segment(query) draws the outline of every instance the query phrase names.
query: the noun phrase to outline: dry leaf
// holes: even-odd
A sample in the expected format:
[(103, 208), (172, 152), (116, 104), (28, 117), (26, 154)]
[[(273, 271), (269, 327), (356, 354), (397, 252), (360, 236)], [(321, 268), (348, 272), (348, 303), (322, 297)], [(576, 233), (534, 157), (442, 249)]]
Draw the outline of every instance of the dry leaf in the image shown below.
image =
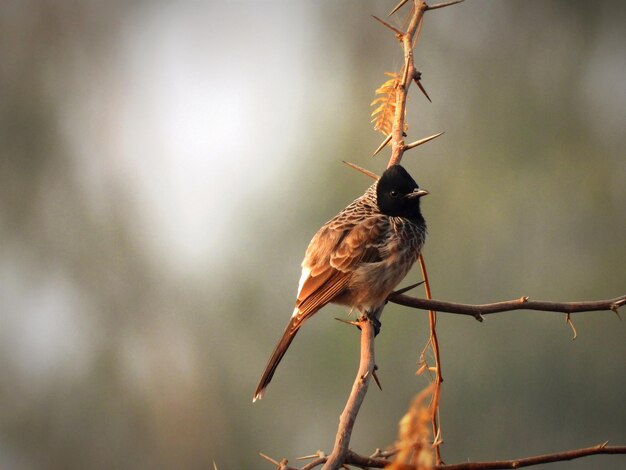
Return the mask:
[(374, 123), (374, 129), (381, 132), (386, 136), (390, 134), (392, 129), (396, 108), (396, 90), (401, 78), (399, 74), (392, 72), (385, 72), (385, 74), (391, 78), (384, 82), (375, 92), (378, 96), (369, 104), (376, 107), (371, 115), (373, 118), (371, 122)]

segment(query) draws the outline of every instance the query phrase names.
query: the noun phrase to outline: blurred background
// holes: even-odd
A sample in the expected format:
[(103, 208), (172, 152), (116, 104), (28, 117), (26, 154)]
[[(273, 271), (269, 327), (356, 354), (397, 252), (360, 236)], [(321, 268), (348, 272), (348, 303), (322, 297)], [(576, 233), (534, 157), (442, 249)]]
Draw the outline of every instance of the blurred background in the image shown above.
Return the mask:
[[(385, 16), (396, 1), (242, 2), (57, 1), (3, 0), (0, 11), (0, 467), (9, 469), (150, 468), (272, 468), (256, 452), (289, 459), (332, 448), (337, 423), (358, 366), (358, 333), (332, 319), (346, 310), (329, 306), (303, 328), (261, 402), (250, 402), (257, 380), (291, 313), (304, 249), (319, 226), (365, 190), (370, 180), (340, 163), (344, 159), (382, 173), (390, 153), (369, 157), (383, 138), (369, 123), (374, 90), (402, 65), (401, 52), (392, 35), (369, 16)], [(522, 297), (554, 301), (606, 299), (626, 292), (626, 5), (619, 1), (468, 0), (461, 5), (427, 14), (415, 59), (433, 104), (412, 88), (409, 103), (409, 142), (443, 130), (446, 135), (405, 155), (404, 164), (430, 196), (422, 203), (430, 233), (425, 252), (435, 298), (472, 304)], [(609, 442), (626, 445), (626, 324), (609, 311), (574, 315), (576, 342), (562, 314), (518, 311), (490, 316), (481, 324), (468, 317), (440, 314), (439, 325), (444, 383), (441, 412), (445, 462), (514, 458)], [(377, 342), (377, 359), (383, 391), (371, 388), (356, 425), (352, 448), (366, 455), (395, 441), (398, 421), (428, 379), (414, 376), (427, 332), (427, 313), (389, 304)], [(625, 456), (607, 456), (550, 466), (555, 469), (626, 468)], [(391, 22), (401, 28), (406, 8)], [(416, 270), (404, 284), (420, 280)]]

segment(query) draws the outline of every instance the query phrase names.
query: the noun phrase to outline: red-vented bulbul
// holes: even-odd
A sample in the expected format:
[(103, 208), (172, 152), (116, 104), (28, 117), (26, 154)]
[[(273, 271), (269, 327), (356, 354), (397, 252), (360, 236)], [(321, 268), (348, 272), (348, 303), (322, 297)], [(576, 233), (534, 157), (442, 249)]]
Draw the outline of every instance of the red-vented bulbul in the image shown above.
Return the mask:
[(254, 395), (253, 402), (261, 398), (278, 365), (302, 324), (326, 304), (330, 302), (355, 308), (375, 321), (388, 296), (405, 276), (418, 257), (426, 237), (426, 224), (420, 210), (420, 198), (426, 194), (403, 167), (396, 165), (387, 169), (379, 179), (367, 191), (319, 229), (309, 244), (303, 262), (296, 303), (292, 316), (266, 367)]

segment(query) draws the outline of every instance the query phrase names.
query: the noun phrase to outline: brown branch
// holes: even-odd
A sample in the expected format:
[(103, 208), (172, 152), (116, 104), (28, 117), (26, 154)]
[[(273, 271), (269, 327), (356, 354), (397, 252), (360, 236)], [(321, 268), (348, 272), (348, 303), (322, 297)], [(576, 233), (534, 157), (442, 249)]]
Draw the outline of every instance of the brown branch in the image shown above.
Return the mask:
[(610, 310), (616, 312), (622, 306), (626, 304), (626, 295), (607, 300), (572, 302), (562, 302), (532, 301), (527, 297), (506, 301), (494, 303), (474, 305), (435, 300), (423, 299), (402, 294), (393, 294), (387, 299), (394, 303), (424, 310), (435, 310), (441, 312), (472, 316), (481, 322), (484, 315), (516, 310), (533, 310), (550, 312), (571, 313)]
[[(350, 396), (340, 417), (340, 422), (333, 451), (324, 465), (324, 469), (338, 469), (346, 462), (353, 425), (368, 388), (369, 380), (373, 376), (375, 368), (374, 355), (374, 333), (372, 323), (367, 318), (359, 321), (361, 325), (361, 352), (359, 369)], [(398, 84), (396, 90), (396, 107), (391, 135), (386, 138), (374, 154), (379, 152), (391, 139), (392, 153), (387, 167), (400, 162), (405, 146), (403, 139), (404, 123), (404, 118), (406, 110), (406, 98), (409, 87), (416, 75), (416, 71), (413, 62), (413, 50), (416, 38), (419, 33), (423, 16), (427, 6), (424, 0), (413, 0), (414, 6), (406, 34), (399, 31), (380, 19), (375, 17), (375, 19), (396, 33), (397, 37), (402, 41), (405, 63), (402, 79)], [(377, 313), (377, 318), (382, 312), (382, 306)], [(419, 144), (413, 143), (410, 148)], [(396, 9), (402, 6), (401, 3)]]
[(346, 462), (346, 457), (349, 451), (349, 446), (352, 430), (357, 416), (366, 394), (370, 380), (374, 372), (375, 365), (374, 348), (374, 338), (375, 336), (373, 322), (366, 316), (362, 316), (359, 321), (361, 332), (361, 348), (359, 369), (349, 397), (341, 416), (338, 431), (336, 437), (334, 448), (323, 468), (326, 470), (335, 470), (341, 468)]
[(469, 462), (460, 464), (444, 465), (435, 466), (432, 470), (482, 470), (513, 469), (561, 461), (567, 461), (593, 455), (606, 454), (626, 454), (626, 446), (608, 446), (604, 443), (592, 447), (567, 451), (558, 453), (536, 456), (514, 460), (486, 462)]
[[(468, 462), (457, 464), (437, 465), (431, 470), (489, 470), (512, 469), (572, 460), (595, 455), (607, 455), (626, 454), (626, 446), (608, 446), (607, 442), (595, 446), (556, 453), (511, 460), (475, 462)], [(373, 456), (368, 457), (360, 455), (348, 450), (345, 456), (345, 464), (350, 464), (364, 468), (384, 468), (390, 464), (390, 460)], [(278, 470), (297, 470), (296, 468), (288, 466), (285, 458), (279, 462), (265, 455), (260, 454), (267, 460), (273, 463)], [(316, 457), (315, 459), (300, 470), (310, 470), (326, 462), (328, 458), (324, 456)], [(417, 469), (409, 464), (401, 467), (406, 470)]]
[[(437, 135), (410, 144), (406, 146), (403, 141), (404, 121), (406, 110), (406, 97), (410, 85), (418, 75), (413, 62), (413, 49), (421, 28), (424, 13), (428, 8), (424, 0), (413, 0), (414, 4), (407, 31), (403, 33), (379, 18), (373, 17), (379, 22), (393, 31), (402, 42), (405, 64), (401, 80), (396, 87), (396, 107), (391, 133), (378, 148), (375, 155), (391, 140), (392, 152), (388, 167), (399, 163), (405, 150), (412, 148), (435, 138)], [(375, 374), (374, 351), (374, 336), (372, 326), (369, 319), (358, 321), (362, 324), (361, 347), (361, 359), (357, 376), (347, 403), (341, 416), (334, 448), (324, 466), (325, 469), (335, 469), (341, 467), (346, 461), (351, 434), (355, 419), (366, 394), (369, 380)], [(436, 433), (438, 429), (437, 420), (435, 415), (432, 422)], [(441, 383), (441, 374), (437, 372), (437, 382)], [(435, 323), (433, 311), (431, 322), (434, 329)], [(441, 460), (437, 451), (438, 462)], [(376, 313), (381, 314), (382, 308)], [(440, 366), (437, 357), (437, 366)]]
[[(435, 460), (436, 464), (442, 463), (440, 447), (442, 442), (441, 437), (441, 432), (439, 420), (439, 401), (443, 379), (441, 370), (440, 351), (436, 329), (437, 318), (435, 310), (431, 309), (429, 312), (429, 327), (430, 335), (428, 343), (425, 349), (430, 345), (434, 354), (436, 372), (435, 375), (434, 388), (432, 396), (431, 411), (431, 423), (433, 431), (433, 445), (435, 452)], [(422, 276), (424, 280), (425, 292), (427, 299), (432, 299), (430, 285), (423, 255), (420, 253), (418, 260), (420, 265)]]
[(413, 49), (415, 45), (414, 40), (419, 29), (427, 6), (424, 0), (414, 0), (414, 5), (413, 10), (407, 31), (401, 36), (404, 55), (404, 68), (401, 80), (396, 89), (396, 106), (392, 131), (392, 137), (391, 141), (392, 149), (392, 154), (387, 167), (400, 163), (403, 154), (405, 150), (405, 146), (403, 138), (404, 126), (404, 121), (406, 110), (406, 99), (409, 88), (415, 74), (415, 68), (413, 60)]

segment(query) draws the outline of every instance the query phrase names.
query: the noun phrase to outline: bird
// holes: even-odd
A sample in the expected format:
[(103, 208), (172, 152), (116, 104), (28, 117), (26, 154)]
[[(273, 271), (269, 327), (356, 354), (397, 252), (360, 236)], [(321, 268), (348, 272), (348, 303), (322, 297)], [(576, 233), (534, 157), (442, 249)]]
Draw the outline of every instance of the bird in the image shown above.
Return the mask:
[(301, 265), (302, 271), (298, 287), (297, 298), (291, 318), (269, 360), (253, 397), (253, 402), (262, 398), (279, 364), (303, 323), (328, 303), (343, 305), (356, 309), (371, 319), (377, 335), (380, 328), (379, 316), (387, 298), (406, 275), (420, 254), (426, 238), (426, 223), (420, 209), (420, 198), (430, 193), (426, 190), (421, 189), (405, 168), (399, 165), (392, 165), (364, 193), (322, 226), (310, 241)]

